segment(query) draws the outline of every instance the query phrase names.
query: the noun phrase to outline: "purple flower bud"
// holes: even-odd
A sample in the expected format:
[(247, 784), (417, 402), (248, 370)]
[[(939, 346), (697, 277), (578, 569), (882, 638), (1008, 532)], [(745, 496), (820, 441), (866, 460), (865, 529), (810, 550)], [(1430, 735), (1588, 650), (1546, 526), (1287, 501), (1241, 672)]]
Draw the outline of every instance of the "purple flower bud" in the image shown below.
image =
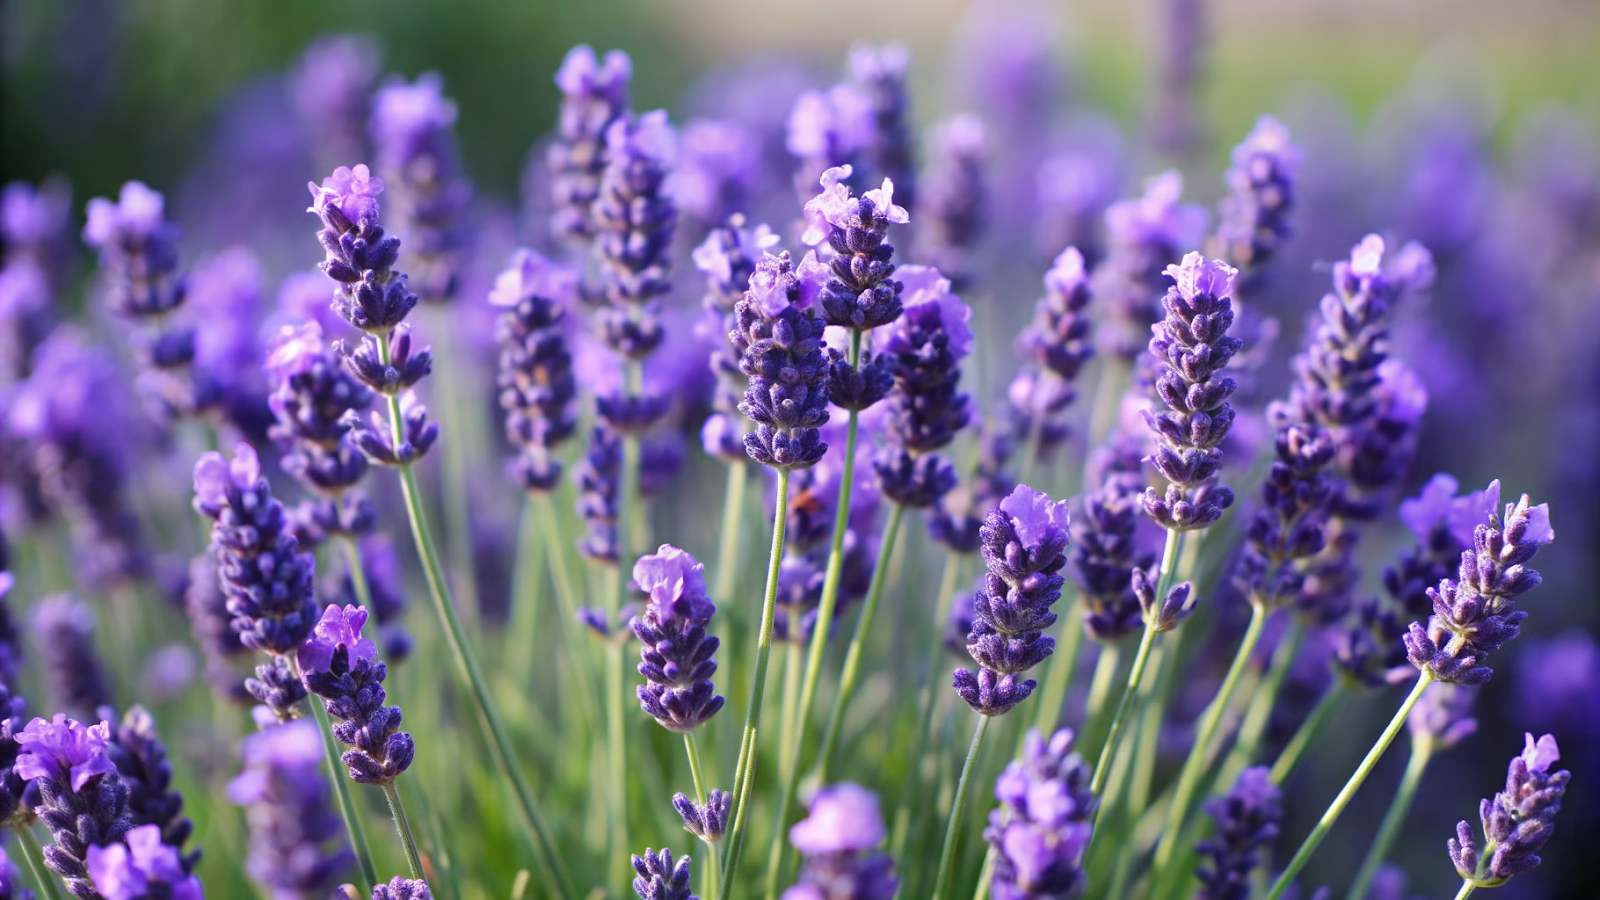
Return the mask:
[(1479, 887), (1495, 887), (1503, 884), (1515, 875), (1536, 867), (1542, 861), (1537, 854), (1553, 833), (1553, 824), (1570, 776), (1568, 771), (1549, 771), (1560, 757), (1554, 736), (1545, 734), (1536, 741), (1531, 733), (1525, 735), (1525, 749), (1510, 762), (1505, 790), (1480, 803), (1480, 817), (1486, 843), (1481, 852), (1469, 824), (1465, 820), (1457, 824), (1457, 837), (1447, 842), (1450, 856), (1462, 878)]
[(420, 879), (408, 879), (394, 876), (387, 884), (379, 884), (374, 887), (371, 900), (434, 900), (427, 882)]
[(533, 250), (519, 250), (508, 269), (501, 273), (489, 298), (492, 304), (506, 308), (497, 330), (500, 352), (497, 382), (501, 407), (506, 411), (505, 434), (519, 452), (510, 469), (513, 480), (529, 491), (548, 492), (558, 484), (563, 467), (552, 451), (575, 434), (576, 422), (571, 408), (578, 392), (572, 372), (572, 361), (563, 332), (564, 307), (575, 295), (578, 276), (569, 268), (555, 264)]
[(671, 850), (664, 848), (658, 853), (648, 848), (643, 856), (632, 856), (632, 863), (636, 876), (632, 884), (640, 900), (698, 900), (691, 893), (690, 856), (679, 857), (675, 865)]
[(227, 786), (228, 798), (235, 804), (249, 807), (246, 815), (251, 837), (245, 869), (256, 882), (285, 896), (327, 896), (339, 881), (339, 877), (354, 860), (343, 842), (344, 824), (332, 805), (332, 790), (321, 769), (324, 755), (322, 739), (312, 719), (298, 719), (269, 727), (245, 739), (243, 747), (244, 771)]
[(720, 642), (706, 632), (716, 608), (708, 596), (702, 565), (689, 554), (665, 543), (656, 554), (643, 555), (632, 568), (635, 585), (650, 596), (642, 615), (631, 619), (630, 628), (643, 644), (639, 671), (648, 681), (636, 689), (643, 709), (669, 730), (688, 733), (707, 721), (724, 705), (724, 698), (713, 694), (714, 655)]
[(116, 774), (116, 770), (105, 750), (111, 734), (109, 723), (104, 722), (88, 727), (59, 713), (50, 721), (35, 717), (15, 738), (20, 749), (16, 764), (17, 775), (27, 780), (45, 778), (70, 785), (72, 792), (82, 791), (89, 780), (98, 775)]
[(299, 660), (306, 688), (323, 699), (329, 716), (334, 720), (333, 733), (340, 742), (353, 748), (340, 756), (351, 778), (359, 783), (389, 784), (408, 768), (415, 752), (412, 735), (398, 731), (402, 717), (399, 707), (385, 705), (386, 693), (382, 685), (387, 675), (387, 666), (377, 659), (377, 645), (359, 634), (369, 615), (364, 607), (330, 605), (316, 628), (316, 636), (300, 647)]
[(49, 869), (64, 878), (69, 892), (77, 897), (94, 896), (85, 862), (89, 848), (118, 842), (132, 824), (127, 814), (128, 790), (107, 753), (111, 727), (105, 721), (89, 727), (58, 713), (50, 723), (36, 717), (14, 738), (19, 749), (14, 771), (20, 779), (32, 781), (39, 794), (32, 810), (50, 831), (54, 843), (44, 850), (44, 862)]
[(93, 886), (105, 900), (142, 900), (147, 897), (161, 897), (173, 900), (203, 900), (203, 889), (198, 878), (188, 873), (181, 864), (176, 849), (163, 843), (160, 829), (152, 824), (130, 828), (121, 843), (90, 847), (87, 852), (86, 865)]
[(1242, 772), (1232, 789), (1225, 796), (1209, 801), (1204, 808), (1214, 821), (1214, 837), (1198, 846), (1199, 852), (1210, 860), (1197, 872), (1203, 887), (1196, 896), (1210, 900), (1248, 900), (1252, 873), (1261, 864), (1263, 848), (1269, 848), (1278, 836), (1282, 816), (1281, 793), (1265, 767), (1252, 767)]
[(887, 835), (875, 794), (855, 784), (846, 782), (819, 789), (810, 801), (810, 814), (789, 830), (790, 843), (801, 852), (803, 860), (797, 884), (782, 894), (784, 900), (828, 900), (835, 897), (846, 897), (855, 900), (892, 900), (898, 887), (892, 859), (884, 855), (869, 854)]
[(1001, 804), (991, 812), (984, 837), (997, 851), (992, 888), (997, 898), (1015, 899), (1075, 896), (1087, 883), (1082, 856), (1088, 844), (1097, 800), (1088, 788), (1092, 773), (1079, 755), (1072, 751), (1073, 733), (1063, 728), (1046, 741), (1037, 729), (1028, 732), (1021, 759), (1011, 762), (995, 783), (995, 795)]
[(685, 829), (710, 844), (722, 839), (728, 827), (732, 795), (719, 789), (713, 789), (708, 792), (705, 805), (698, 804), (682, 793), (675, 794), (671, 801), (683, 820)]

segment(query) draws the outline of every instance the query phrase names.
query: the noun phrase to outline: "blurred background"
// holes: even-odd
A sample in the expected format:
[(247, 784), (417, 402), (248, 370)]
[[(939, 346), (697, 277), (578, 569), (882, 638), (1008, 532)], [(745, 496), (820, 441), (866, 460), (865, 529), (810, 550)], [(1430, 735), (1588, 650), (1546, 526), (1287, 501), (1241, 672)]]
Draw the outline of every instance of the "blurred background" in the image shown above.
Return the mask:
[[(566, 2), (262, 0), (4, 0), (0, 8), (0, 181), (70, 181), (75, 232), (86, 201), (137, 177), (168, 195), (168, 215), (184, 226), (184, 259), (202, 259), (240, 242), (256, 252), (266, 290), (315, 261), (303, 184), (355, 159), (327, 159), (296, 96), (306, 46), (327, 33), (369, 35), (374, 74), (438, 72), (459, 109), (457, 136), (484, 223), (511, 231), (488, 244), (543, 243), (540, 169), (559, 98), (551, 77), (573, 43), (624, 49), (634, 58), (634, 108), (743, 119), (783, 167), (783, 124), (799, 91), (838, 81), (848, 47), (859, 41), (902, 41), (911, 49), (911, 114), (919, 129), (961, 110), (984, 118), (996, 167), (987, 251), (971, 301), (987, 348), (972, 369), (978, 400), (991, 401), (1013, 373), (1008, 337), (1029, 317), (1043, 270), (1071, 232), (1067, 196), (1082, 183), (1048, 176), (1074, 160), (1097, 167), (1085, 208), (1097, 212), (1168, 166), (1186, 173), (1189, 200), (1211, 206), (1223, 192), (1227, 152), (1263, 113), (1283, 119), (1305, 153), (1295, 237), (1261, 303), (1283, 323), (1278, 356), (1287, 357), (1326, 282), (1327, 267), (1368, 230), (1428, 244), (1440, 265), (1431, 302), (1402, 316), (1396, 338), (1434, 396), (1420, 459), (1407, 484), (1412, 490), (1435, 471), (1452, 471), (1469, 488), (1502, 477), (1508, 492), (1550, 499), (1559, 542), (1539, 559), (1547, 580), (1523, 638), (1509, 650), (1480, 707), (1483, 727), (1465, 751), (1440, 759), (1395, 856), (1413, 876), (1408, 895), (1438, 896), (1457, 883), (1443, 849), (1452, 825), (1499, 785), (1523, 730), (1556, 730), (1575, 781), (1544, 867), (1500, 892), (1507, 897), (1593, 897), (1600, 861), (1583, 848), (1600, 833), (1600, 653), (1594, 648), (1600, 491), (1600, 4), (1589, 0), (1376, 0), (1068, 2), (641, 0)], [(1290, 805), (1286, 834), (1299, 838), (1353, 764), (1366, 737), (1339, 739)], [(1379, 816), (1403, 759), (1391, 758), (1347, 820), (1354, 832)], [(1356, 838), (1330, 843), (1309, 872), (1341, 882), (1366, 845)], [(1398, 529), (1366, 542), (1374, 573), (1395, 556)], [(1261, 397), (1282, 395), (1282, 358), (1258, 386)], [(1349, 716), (1387, 716), (1387, 695)], [(77, 253), (74, 278), (86, 285), (93, 258)], [(65, 307), (83, 305), (80, 289), (61, 293)], [(485, 258), (477, 285), (504, 260)], [(780, 218), (793, 196), (778, 190)]]

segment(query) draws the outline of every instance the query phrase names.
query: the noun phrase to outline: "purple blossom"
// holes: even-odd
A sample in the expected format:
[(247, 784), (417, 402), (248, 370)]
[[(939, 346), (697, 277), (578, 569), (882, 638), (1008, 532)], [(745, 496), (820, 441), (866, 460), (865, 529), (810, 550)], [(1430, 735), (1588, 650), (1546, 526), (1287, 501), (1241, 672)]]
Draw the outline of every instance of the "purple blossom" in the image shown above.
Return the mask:
[(817, 855), (870, 850), (884, 841), (887, 832), (879, 810), (877, 795), (854, 783), (844, 782), (821, 789), (811, 799), (808, 816), (793, 826), (789, 833), (790, 842), (804, 855)]
[(124, 183), (116, 203), (103, 198), (94, 198), (89, 201), (86, 212), (87, 219), (83, 234), (86, 243), (101, 250), (118, 240), (140, 240), (155, 236), (165, 225), (163, 196), (137, 180)]
[(947, 341), (946, 346), (955, 359), (959, 360), (972, 353), (974, 337), (971, 327), (972, 309), (951, 291), (951, 282), (933, 267), (908, 265), (898, 267), (896, 273), (903, 285), (902, 300), (904, 309), (901, 317), (888, 325), (874, 330), (871, 335), (874, 352), (894, 354), (915, 352), (914, 335), (919, 332), (942, 331)]
[(1278, 835), (1282, 816), (1281, 793), (1265, 767), (1252, 767), (1244, 771), (1226, 795), (1208, 802), (1205, 809), (1214, 821), (1214, 837), (1198, 846), (1201, 855), (1209, 857), (1206, 866), (1197, 871), (1203, 886), (1196, 896), (1205, 900), (1246, 900), (1250, 895), (1251, 876), (1262, 860), (1264, 850), (1270, 847)]
[(1042, 900), (1046, 898), (1077, 896), (1087, 883), (1082, 856), (1089, 842), (1097, 799), (1088, 789), (1092, 773), (1081, 757), (1072, 750), (1073, 732), (1063, 728), (1047, 741), (1037, 729), (1027, 732), (1021, 759), (1010, 763), (995, 783), (995, 795), (1000, 805), (991, 812), (984, 837), (997, 851), (992, 889), (997, 900)]
[(549, 300), (565, 308), (576, 300), (579, 276), (572, 268), (555, 263), (535, 250), (520, 248), (513, 257), (510, 265), (497, 276), (488, 297), (490, 305), (506, 308), (514, 307), (526, 297), (535, 296)]
[(658, 852), (647, 848), (643, 856), (633, 855), (631, 861), (636, 874), (632, 886), (640, 900), (698, 900), (691, 892), (690, 856), (678, 857), (675, 864), (671, 850), (664, 848)]
[(69, 784), (73, 792), (81, 792), (92, 777), (99, 775), (115, 775), (116, 769), (107, 754), (107, 744), (110, 739), (110, 724), (104, 721), (89, 727), (58, 712), (50, 722), (36, 716), (15, 738), (20, 748), (15, 767), (17, 774), (26, 780), (46, 778)]
[(387, 883), (374, 886), (371, 900), (433, 900), (433, 896), (429, 887), (425, 881), (418, 879), (410, 879), (395, 877)]
[(24, 182), (9, 182), (0, 193), (0, 232), (9, 254), (24, 252), (36, 257), (38, 262), (43, 263), (43, 251), (63, 233), (70, 213), (70, 188), (63, 182), (51, 179), (39, 188)]
[(369, 617), (365, 607), (329, 605), (312, 639), (299, 648), (299, 661), (305, 687), (322, 699), (333, 724), (333, 735), (342, 743), (353, 748), (340, 755), (350, 777), (359, 783), (390, 784), (408, 768), (414, 756), (414, 743), (410, 734), (398, 731), (403, 715), (398, 707), (385, 705), (387, 696), (383, 686), (388, 667), (377, 658), (376, 644), (359, 633)]
[(354, 859), (343, 843), (344, 825), (332, 804), (331, 787), (321, 769), (324, 756), (323, 743), (315, 722), (309, 719), (298, 719), (270, 726), (246, 738), (243, 745), (244, 770), (227, 785), (227, 796), (234, 804), (249, 807), (246, 816), (251, 834), (246, 869), (253, 879), (279, 896), (314, 897), (328, 896)]
[(203, 900), (203, 889), (198, 878), (187, 873), (181, 863), (176, 849), (163, 843), (160, 828), (155, 825), (143, 825), (129, 829), (121, 843), (89, 847), (85, 861), (92, 884), (105, 900), (143, 900), (148, 897), (160, 897), (172, 900)]
[(376, 661), (377, 649), (373, 641), (361, 636), (361, 630), (369, 617), (366, 608), (348, 605), (342, 608), (336, 604), (329, 604), (315, 627), (313, 636), (297, 650), (297, 659), (303, 673), (326, 672), (337, 647), (344, 646), (349, 653), (351, 666), (358, 660)]
[(724, 698), (713, 695), (714, 656), (720, 641), (706, 632), (716, 608), (708, 596), (701, 565), (692, 555), (664, 543), (655, 554), (643, 555), (633, 567), (634, 583), (650, 596), (642, 614), (632, 619), (629, 626), (643, 644), (639, 671), (648, 681), (636, 690), (643, 709), (669, 730), (689, 733), (708, 720), (724, 705)]
[(546, 164), (551, 176), (550, 188), (555, 208), (551, 223), (551, 232), (570, 242), (585, 242), (595, 234), (592, 206), (599, 192), (601, 177), (606, 165), (605, 136), (610, 126), (626, 114), (632, 73), (630, 57), (620, 51), (609, 51), (601, 63), (590, 46), (580, 45), (568, 51), (554, 79), (563, 94), (557, 130), (558, 138), (547, 151)]
[(1455, 837), (1448, 842), (1449, 853), (1459, 875), (1477, 887), (1495, 887), (1503, 884), (1514, 876), (1538, 866), (1541, 860), (1537, 854), (1553, 833), (1554, 821), (1570, 778), (1568, 771), (1550, 771), (1560, 757), (1554, 736), (1547, 734), (1536, 740), (1528, 733), (1522, 753), (1510, 762), (1505, 790), (1480, 803), (1480, 817), (1485, 843), (1481, 851), (1470, 825), (1465, 820), (1458, 823)]
[(306, 211), (321, 215), (330, 207), (337, 209), (351, 225), (359, 227), (363, 221), (377, 222), (380, 210), (378, 195), (384, 191), (384, 182), (370, 171), (364, 163), (353, 167), (339, 166), (320, 184), (307, 183), (313, 199), (313, 206)]
[(1288, 130), (1273, 117), (1262, 116), (1244, 140), (1233, 149), (1231, 166), (1226, 175), (1230, 193), (1219, 205), (1219, 226), (1210, 246), (1212, 254), (1226, 259), (1244, 271), (1246, 280), (1253, 279), (1292, 234), (1288, 220), (1295, 204), (1297, 172), (1304, 154), (1290, 140)]
[(814, 465), (828, 449), (818, 430), (829, 420), (827, 376), (829, 372), (822, 344), (824, 327), (814, 308), (801, 306), (801, 282), (794, 271), (787, 251), (777, 256), (766, 255), (750, 280), (750, 288), (735, 307), (736, 330), (729, 334), (734, 349), (740, 354), (739, 368), (750, 380), (739, 408), (755, 425), (755, 430), (745, 435), (744, 446), (749, 456), (766, 467), (800, 469)]
[(1097, 269), (1095, 295), (1103, 298), (1112, 321), (1101, 332), (1104, 352), (1130, 361), (1136, 357), (1147, 328), (1157, 320), (1159, 313), (1157, 301), (1165, 282), (1164, 274), (1173, 259), (1198, 243), (1206, 219), (1203, 208), (1181, 204), (1182, 177), (1173, 170), (1151, 178), (1142, 197), (1115, 202), (1105, 212), (1108, 246), (1106, 260)]

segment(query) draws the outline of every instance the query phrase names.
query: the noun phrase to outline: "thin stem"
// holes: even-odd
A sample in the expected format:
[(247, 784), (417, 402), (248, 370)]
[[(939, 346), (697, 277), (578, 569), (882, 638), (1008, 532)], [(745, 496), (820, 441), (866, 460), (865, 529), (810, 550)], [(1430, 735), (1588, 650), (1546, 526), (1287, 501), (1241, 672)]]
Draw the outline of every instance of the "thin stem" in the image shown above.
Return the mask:
[(825, 783), (840, 736), (844, 714), (851, 700), (860, 674), (860, 666), (868, 635), (887, 580), (887, 571), (905, 509), (900, 504), (891, 504), (889, 517), (882, 535), (870, 587), (849, 646), (842, 670), (835, 701), (814, 769), (818, 783)]
[[(607, 753), (612, 842), (609, 857), (624, 884), (629, 880), (631, 843), (628, 832), (628, 776), (625, 709), (629, 699), (623, 683), (626, 647), (622, 641), (607, 645), (604, 681), (607, 731)], [(629, 572), (636, 555), (634, 545), (636, 518), (643, 512), (640, 496), (641, 439), (637, 433), (624, 433), (622, 437), (622, 456), (618, 488), (615, 524), (616, 566), (611, 573), (614, 579), (606, 607), (608, 622), (615, 628), (615, 618), (628, 599)], [(629, 360), (625, 366), (625, 392), (636, 396), (642, 394), (643, 376), (641, 361)]]
[(353, 590), (357, 603), (370, 611), (372, 607), (370, 588), (366, 575), (359, 545), (350, 534), (341, 533), (338, 538), (346, 557)]
[[(588, 638), (577, 621), (577, 596), (568, 566), (568, 546), (553, 498), (549, 493), (535, 495), (532, 501), (544, 523), (543, 548), (554, 582), (568, 651), (577, 664), (573, 680), (578, 686), (577, 705), (582, 707), (584, 720), (592, 729), (594, 712), (599, 708), (593, 676), (593, 666)], [(537, 552), (537, 548), (524, 547), (524, 552)], [(538, 535), (529, 533), (529, 540), (538, 540)]]
[[(1059, 644), (1057, 653), (1045, 662), (1047, 671), (1034, 724), (1047, 740), (1059, 724), (1068, 688), (1076, 669), (1083, 641), (1084, 632), (1076, 612), (1076, 595), (1074, 591), (1067, 605), (1067, 614), (1060, 617), (1066, 621), (1066, 628)], [(1019, 740), (1018, 754), (1026, 740), (1026, 729)]]
[(1328, 688), (1280, 754), (1270, 771), (1270, 778), (1273, 784), (1281, 786), (1292, 773), (1307, 750), (1326, 724), (1345, 689), (1344, 680), (1338, 679)]
[(727, 604), (733, 602), (733, 593), (737, 585), (740, 540), (742, 533), (741, 520), (749, 465), (743, 458), (729, 463), (724, 496), (724, 502), (715, 587), (715, 596), (718, 603)]
[(459, 366), (463, 362), (458, 354), (459, 344), (451, 327), (453, 315), (448, 312), (435, 318), (438, 343), (451, 356), (434, 369), (438, 375), (439, 399), (444, 407), (456, 413), (441, 424), (447, 431), (440, 444), (441, 496), (449, 541), (446, 552), (450, 555), (453, 592), (467, 626), (477, 633), (480, 611), (471, 534), (469, 451), (482, 431), (478, 407), (463, 397)]
[(1279, 900), (1303, 868), (1333, 825), (1379, 761), (1404, 723), (1411, 710), (1435, 678), (1430, 671), (1424, 670), (1420, 674), (1414, 687), (1382, 734), (1300, 847), (1272, 888), (1266, 900)]
[[(684, 739), (686, 751), (689, 762), (696, 795), (696, 803), (703, 808), (706, 803), (707, 794), (701, 761), (693, 732), (684, 732)], [(717, 900), (717, 880), (719, 873), (718, 847), (715, 841), (705, 841), (710, 857), (709, 864), (701, 867), (703, 872), (705, 900)]]
[[(368, 885), (376, 885), (378, 876), (361, 816), (351, 791), (346, 770), (341, 761), (339, 751), (324, 704), (319, 697), (314, 696), (307, 698), (318, 724), (330, 778), (341, 814), (345, 821), (351, 842), (351, 846), (363, 878)], [(297, 660), (292, 656), (286, 656), (291, 668), (297, 678), (303, 679)]]
[(382, 785), (383, 792), (398, 834), (401, 840), (411, 879), (425, 879), (421, 858), (397, 784), (390, 782)]
[(1347, 895), (1347, 900), (1363, 900), (1374, 876), (1387, 855), (1396, 834), (1407, 816), (1433, 751), (1432, 739), (1426, 737), (1413, 743), (1411, 755), (1399, 786)]
[(1224, 783), (1229, 783), (1256, 758), (1271, 718), (1271, 713), (1294, 660), (1297, 656), (1305, 638), (1305, 624), (1302, 616), (1292, 614), (1288, 630), (1276, 646), (1266, 672), (1256, 689), (1240, 727), (1238, 737), (1223, 766), (1221, 776)]
[[(1263, 606), (1253, 604), (1249, 624), (1222, 684), (1202, 719), (1193, 744), (1181, 772), (1163, 833), (1167, 837), (1159, 843), (1152, 870), (1155, 885), (1164, 885), (1170, 876), (1190, 808), (1209, 760), (1212, 743), (1241, 677), (1250, 663), (1260, 639), (1268, 610)], [(1165, 892), (1159, 889), (1154, 896), (1162, 896)]]
[(759, 749), (758, 739), (775, 614), (775, 607), (778, 579), (785, 544), (790, 478), (789, 469), (778, 469), (777, 496), (763, 610), (759, 630), (754, 672), (744, 730), (745, 751), (741, 753), (741, 763), (736, 774), (737, 795), (734, 799), (734, 818), (729, 837), (729, 849), (723, 867), (722, 882), (731, 885), (742, 848), (748, 804), (752, 790)]
[(1467, 900), (1471, 893), (1476, 889), (1476, 885), (1469, 879), (1464, 879), (1462, 886), (1459, 891), (1455, 896), (1455, 900)]
[(1151, 628), (1145, 627), (1128, 679), (1097, 761), (1091, 783), (1091, 793), (1099, 796), (1104, 788), (1128, 714), (1140, 687), (1158, 632)]
[(57, 878), (43, 867), (43, 854), (41, 846), (31, 827), (27, 825), (18, 825), (14, 829), (18, 835), (28, 867), (42, 895), (51, 900), (62, 900), (62, 886)]
[(979, 720), (962, 771), (951, 807), (937, 874), (932, 900), (944, 900), (948, 892), (953, 874), (958, 839), (964, 812), (966, 797), (969, 791), (992, 717), (979, 714)]

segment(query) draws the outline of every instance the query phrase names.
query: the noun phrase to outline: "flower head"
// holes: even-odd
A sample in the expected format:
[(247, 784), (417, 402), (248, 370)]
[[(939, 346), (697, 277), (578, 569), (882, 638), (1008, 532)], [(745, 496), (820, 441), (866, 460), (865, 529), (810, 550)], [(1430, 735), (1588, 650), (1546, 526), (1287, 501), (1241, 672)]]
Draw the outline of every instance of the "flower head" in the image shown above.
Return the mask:
[(89, 780), (97, 775), (115, 775), (116, 770), (107, 753), (107, 744), (110, 738), (110, 724), (104, 721), (88, 727), (59, 713), (50, 721), (35, 717), (15, 738), (20, 748), (15, 768), (18, 775), (27, 780), (46, 778), (69, 784), (74, 792), (82, 791)]
[(346, 648), (352, 665), (358, 660), (376, 661), (377, 649), (372, 639), (361, 637), (361, 630), (368, 618), (368, 611), (361, 606), (329, 604), (314, 629), (314, 636), (298, 649), (298, 661), (303, 672), (319, 672), (326, 671), (336, 648), (342, 646)]
[(679, 617), (694, 621), (708, 621), (716, 610), (709, 596), (703, 574), (704, 566), (688, 553), (669, 544), (662, 544), (656, 553), (643, 556), (634, 564), (633, 577), (638, 587), (649, 595), (646, 608), (660, 623), (668, 623)]
[(820, 789), (811, 801), (809, 815), (791, 828), (789, 834), (790, 841), (802, 854), (813, 855), (869, 850), (882, 843), (887, 834), (879, 809), (877, 795), (855, 783), (845, 782)]
[(94, 247), (104, 249), (111, 243), (120, 239), (140, 240), (156, 234), (164, 225), (164, 197), (138, 180), (123, 184), (116, 204), (104, 198), (95, 198), (89, 201), (86, 212), (86, 223), (83, 234), (85, 242)]
[(531, 296), (553, 301), (564, 307), (575, 300), (578, 284), (578, 274), (569, 267), (555, 263), (535, 250), (520, 247), (513, 256), (510, 265), (497, 276), (488, 298), (490, 304), (499, 307), (514, 307), (525, 298)]
[(104, 900), (144, 900), (148, 897), (160, 897), (172, 900), (203, 900), (203, 890), (198, 878), (185, 872), (176, 849), (163, 843), (160, 827), (153, 823), (128, 829), (123, 843), (89, 847), (85, 861), (91, 881)]
[(368, 165), (360, 164), (353, 167), (340, 166), (319, 185), (312, 183), (308, 184), (314, 205), (307, 210), (320, 215), (328, 208), (336, 208), (350, 224), (356, 225), (364, 221), (377, 221), (380, 210), (378, 196), (384, 189), (383, 180), (371, 174)]

